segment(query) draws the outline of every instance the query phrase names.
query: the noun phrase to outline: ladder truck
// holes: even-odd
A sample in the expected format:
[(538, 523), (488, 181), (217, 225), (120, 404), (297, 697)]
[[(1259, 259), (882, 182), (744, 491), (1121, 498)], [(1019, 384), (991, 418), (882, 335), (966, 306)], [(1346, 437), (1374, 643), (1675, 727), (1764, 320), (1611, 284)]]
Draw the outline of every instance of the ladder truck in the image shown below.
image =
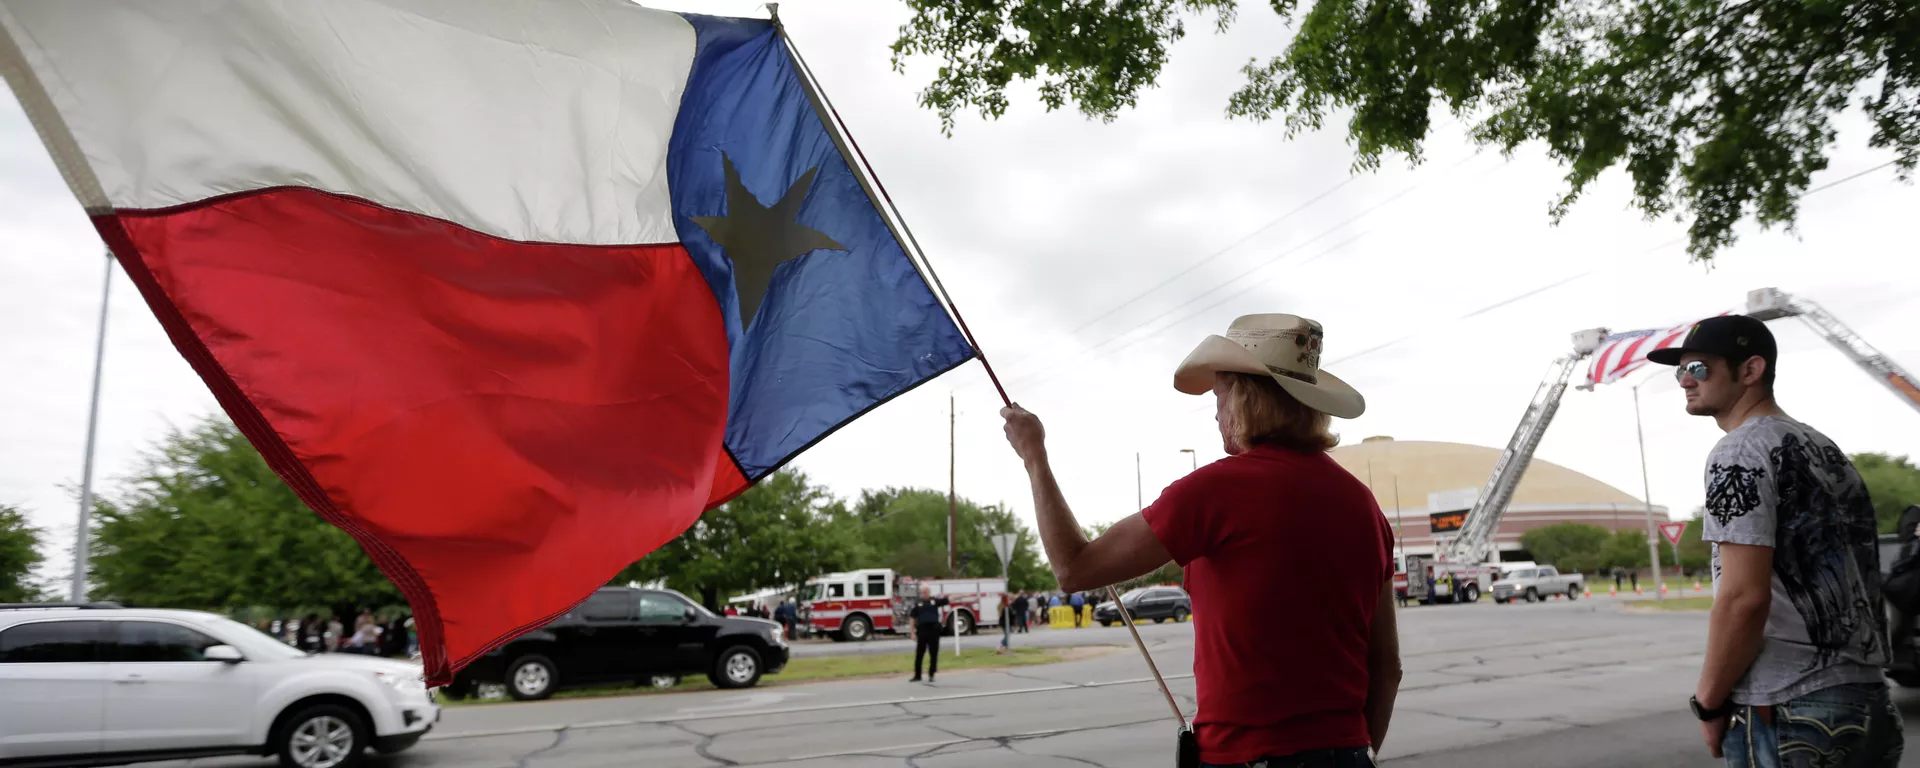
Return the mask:
[(1747, 314), (1764, 321), (1790, 317), (1798, 317), (1879, 382), (1890, 389), (1904, 402), (1920, 412), (1920, 385), (1915, 378), (1814, 302), (1787, 294), (1775, 288), (1763, 288), (1748, 293)]
[(1537, 389), (1512, 437), (1496, 462), (1485, 485), (1471, 507), (1457, 535), (1444, 544), (1436, 546), (1435, 555), (1407, 556), (1407, 599), (1435, 603), (1472, 603), (1488, 592), (1499, 574), (1487, 563), (1494, 549), (1494, 537), (1514, 492), (1560, 404), (1572, 374), (1580, 362), (1598, 350), (1609, 332), (1601, 327), (1573, 334), (1573, 351), (1555, 360)]

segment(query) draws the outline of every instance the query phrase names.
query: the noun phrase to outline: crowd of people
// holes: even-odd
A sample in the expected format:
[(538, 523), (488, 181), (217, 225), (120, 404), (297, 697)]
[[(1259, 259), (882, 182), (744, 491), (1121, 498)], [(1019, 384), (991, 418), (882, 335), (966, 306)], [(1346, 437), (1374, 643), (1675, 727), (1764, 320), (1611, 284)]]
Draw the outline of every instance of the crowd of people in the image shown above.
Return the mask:
[(333, 614), (323, 618), (319, 613), (310, 613), (303, 617), (283, 620), (259, 620), (251, 623), (254, 628), (288, 645), (310, 653), (347, 653), (393, 657), (410, 657), (418, 653), (418, 640), (411, 615), (401, 614), (385, 621), (377, 620), (371, 610), (362, 610), (350, 623), (340, 614)]

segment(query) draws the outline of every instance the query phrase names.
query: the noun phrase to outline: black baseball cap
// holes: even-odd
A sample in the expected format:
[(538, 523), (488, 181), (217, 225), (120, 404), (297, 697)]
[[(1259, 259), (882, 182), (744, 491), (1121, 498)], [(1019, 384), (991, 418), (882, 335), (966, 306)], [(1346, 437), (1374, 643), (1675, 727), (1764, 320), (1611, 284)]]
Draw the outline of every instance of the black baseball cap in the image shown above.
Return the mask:
[(1646, 358), (1651, 362), (1664, 365), (1677, 365), (1683, 356), (1690, 353), (1713, 354), (1737, 365), (1754, 356), (1762, 358), (1771, 370), (1777, 361), (1777, 347), (1774, 337), (1763, 321), (1744, 315), (1723, 315), (1705, 319), (1695, 324), (1679, 345), (1649, 352)]

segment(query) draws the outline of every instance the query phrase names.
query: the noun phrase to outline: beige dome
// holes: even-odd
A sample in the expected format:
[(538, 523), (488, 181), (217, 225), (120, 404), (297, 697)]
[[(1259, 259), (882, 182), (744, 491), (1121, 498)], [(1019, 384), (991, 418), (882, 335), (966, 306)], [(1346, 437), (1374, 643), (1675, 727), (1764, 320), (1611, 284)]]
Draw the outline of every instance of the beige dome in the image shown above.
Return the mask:
[[(1486, 483), (1501, 449), (1449, 442), (1401, 441), (1381, 437), (1339, 447), (1329, 452), (1335, 461), (1363, 482), (1369, 481), (1382, 510), (1392, 522), (1398, 508), (1405, 551), (1418, 555), (1431, 550), (1433, 542), (1427, 514), (1466, 509)], [(1500, 550), (1517, 550), (1520, 535), (1529, 529), (1557, 523), (1580, 522), (1614, 530), (1645, 531), (1645, 505), (1640, 498), (1573, 470), (1536, 458), (1531, 461), (1514, 494), (1495, 540)], [(1655, 523), (1668, 521), (1665, 507), (1654, 506)]]

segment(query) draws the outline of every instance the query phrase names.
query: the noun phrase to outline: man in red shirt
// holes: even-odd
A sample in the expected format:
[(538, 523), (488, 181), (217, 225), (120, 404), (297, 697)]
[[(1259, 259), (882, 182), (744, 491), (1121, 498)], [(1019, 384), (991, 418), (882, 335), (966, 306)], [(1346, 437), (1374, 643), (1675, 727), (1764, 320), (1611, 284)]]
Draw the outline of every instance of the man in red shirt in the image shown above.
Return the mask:
[(1226, 336), (1209, 336), (1175, 372), (1175, 388), (1190, 395), (1212, 392), (1227, 458), (1197, 470), (1167, 488), (1150, 508), (1121, 520), (1095, 540), (1087, 541), (1052, 475), (1039, 419), (1015, 405), (1003, 410), (1008, 438), (1030, 472), (1041, 537), (1059, 584), (1069, 592), (1098, 587), (1144, 574), (1172, 559), (1184, 568), (1195, 613), (1207, 617), (1195, 625), (1195, 675), (1199, 706), (1194, 721), (1204, 764), (1236, 764), (1279, 759), (1308, 768), (1362, 768), (1384, 741), (1400, 677), (1390, 529), (1370, 490), (1328, 457), (1330, 417), (1353, 418), (1364, 412), (1364, 399), (1338, 378), (1317, 368), (1324, 335), (1318, 323), (1290, 315), (1253, 315), (1236, 319)]

